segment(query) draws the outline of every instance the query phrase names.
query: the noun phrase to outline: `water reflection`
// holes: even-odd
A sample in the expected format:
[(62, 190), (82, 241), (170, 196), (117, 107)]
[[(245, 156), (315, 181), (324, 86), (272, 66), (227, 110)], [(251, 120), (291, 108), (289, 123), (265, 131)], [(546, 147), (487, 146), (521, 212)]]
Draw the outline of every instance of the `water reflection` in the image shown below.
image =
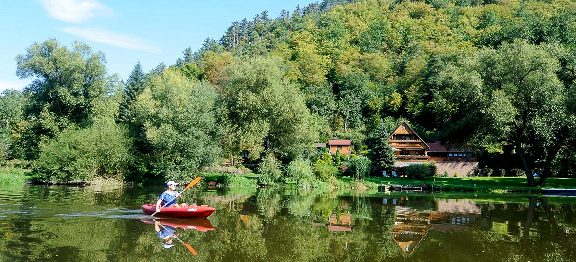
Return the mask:
[[(227, 191), (194, 192), (199, 204), (206, 204), (216, 207), (218, 211), (208, 219), (161, 219), (154, 221), (139, 210), (141, 203), (148, 203), (157, 197), (158, 188), (142, 189), (125, 188), (112, 191), (94, 191), (84, 188), (40, 187), (34, 186), (7, 193), (0, 189), (0, 261), (163, 261), (168, 257), (187, 257), (196, 252), (195, 261), (403, 261), (570, 261), (576, 254), (576, 204), (574, 199), (548, 198), (537, 196), (507, 196), (502, 199), (478, 198), (472, 195), (459, 198), (434, 195), (341, 196), (333, 193), (266, 190), (255, 192)], [(166, 249), (157, 234), (157, 229), (170, 226), (181, 242), (175, 238), (170, 249)]]
[[(396, 217), (392, 231), (393, 239), (405, 254), (409, 254), (413, 252), (424, 237), (428, 234), (429, 230), (444, 232), (464, 230), (464, 227), (471, 227), (476, 219), (481, 215), (480, 207), (474, 202), (470, 200), (441, 199), (436, 201), (436, 209), (428, 209), (420, 210), (413, 208), (402, 206), (395, 206), (396, 213)], [(398, 201), (392, 200), (393, 203)]]

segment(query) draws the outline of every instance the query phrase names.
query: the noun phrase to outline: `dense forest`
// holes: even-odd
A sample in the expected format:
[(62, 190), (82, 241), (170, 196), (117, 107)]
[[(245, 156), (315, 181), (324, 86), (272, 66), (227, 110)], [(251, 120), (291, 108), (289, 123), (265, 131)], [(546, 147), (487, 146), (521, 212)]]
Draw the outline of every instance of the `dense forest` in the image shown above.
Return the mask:
[[(407, 121), (426, 140), (472, 148), (487, 167), (522, 170), (526, 174), (541, 173), (539, 181), (528, 175), (528, 184), (543, 183), (550, 176), (575, 176), (576, 165), (576, 2), (568, 0), (436, 0), (414, 1), (365, 0), (351, 1), (325, 0), (271, 19), (266, 12), (232, 24), (219, 40), (207, 39), (199, 50), (186, 49), (173, 65), (162, 64), (147, 72), (137, 63), (126, 81), (107, 73), (104, 55), (81, 42), (67, 48), (54, 39), (31, 44), (17, 59), (17, 76), (34, 81), (22, 91), (6, 91), (0, 97), (0, 157), (5, 165), (28, 165), (38, 180), (55, 182), (91, 180), (97, 178), (113, 178), (129, 181), (144, 181), (155, 178), (186, 179), (194, 172), (226, 163), (237, 165), (253, 163), (252, 171), (261, 174), (261, 183), (326, 181), (343, 172), (339, 167), (345, 162), (347, 174), (358, 178), (391, 166), (394, 162), (387, 138), (400, 121)], [(329, 138), (352, 139), (355, 153), (350, 159), (316, 152), (313, 143), (326, 142)]]

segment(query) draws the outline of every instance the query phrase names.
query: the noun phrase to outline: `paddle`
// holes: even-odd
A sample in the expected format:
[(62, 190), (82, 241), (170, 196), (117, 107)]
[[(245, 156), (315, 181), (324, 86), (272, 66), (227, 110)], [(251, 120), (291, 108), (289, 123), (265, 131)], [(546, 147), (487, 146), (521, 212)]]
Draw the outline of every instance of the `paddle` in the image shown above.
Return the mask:
[[(187, 185), (183, 191), (179, 193), (180, 195), (188, 189), (192, 187), (199, 182), (202, 178), (203, 177), (198, 176)], [(156, 211), (151, 215), (152, 217), (157, 213), (160, 211)], [(161, 206), (161, 208), (165, 207), (166, 204), (169, 204), (167, 203), (165, 203), (165, 204)]]
[[(178, 237), (174, 234), (173, 237), (174, 238), (176, 239), (186, 247), (193, 256), (196, 256), (197, 254), (196, 250), (189, 244), (185, 242)], [(166, 227), (159, 222), (154, 219), (152, 219), (156, 222), (162, 227), (166, 230)]]

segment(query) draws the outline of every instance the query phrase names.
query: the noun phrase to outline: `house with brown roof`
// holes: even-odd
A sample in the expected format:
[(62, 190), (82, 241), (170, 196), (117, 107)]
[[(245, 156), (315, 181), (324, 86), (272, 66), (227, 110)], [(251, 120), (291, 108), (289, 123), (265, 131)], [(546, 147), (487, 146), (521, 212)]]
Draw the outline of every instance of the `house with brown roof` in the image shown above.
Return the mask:
[(394, 152), (395, 157), (399, 161), (419, 161), (428, 160), (427, 152), (430, 148), (428, 144), (406, 123), (402, 122), (390, 135), (388, 140), (390, 145)]
[(340, 152), (340, 154), (347, 155), (351, 154), (352, 147), (351, 140), (344, 140), (330, 139), (328, 142), (329, 152), (332, 154), (336, 154), (336, 152)]
[(441, 175), (458, 176), (466, 176), (471, 173), (477, 167), (478, 163), (470, 151), (465, 149), (446, 146), (438, 142), (430, 143), (425, 142), (406, 122), (402, 122), (390, 135), (388, 139), (390, 145), (394, 152), (396, 160), (395, 166), (400, 168), (408, 165), (417, 163), (434, 162), (437, 168), (437, 173)]

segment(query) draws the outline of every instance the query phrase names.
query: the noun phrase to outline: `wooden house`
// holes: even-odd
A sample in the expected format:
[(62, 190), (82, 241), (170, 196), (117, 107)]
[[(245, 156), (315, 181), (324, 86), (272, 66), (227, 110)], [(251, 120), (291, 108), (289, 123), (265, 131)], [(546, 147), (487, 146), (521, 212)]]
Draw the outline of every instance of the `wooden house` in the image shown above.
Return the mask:
[(392, 133), (389, 137), (389, 143), (394, 152), (395, 157), (399, 161), (424, 161), (428, 160), (427, 152), (430, 148), (428, 144), (406, 123), (402, 122)]
[[(457, 176), (467, 176), (472, 173), (478, 164), (470, 151), (465, 149), (455, 148), (445, 146), (439, 143), (426, 143), (407, 123), (402, 122), (392, 133), (389, 137), (389, 143), (394, 152), (396, 160), (395, 167), (400, 168), (416, 163), (434, 162), (437, 169), (437, 173), (442, 175)], [(388, 175), (384, 171), (382, 175)], [(392, 176), (394, 176), (393, 169)]]
[(336, 152), (340, 152), (340, 154), (347, 155), (351, 154), (352, 147), (351, 140), (340, 140), (332, 139), (328, 141), (329, 152), (332, 154), (336, 154)]

